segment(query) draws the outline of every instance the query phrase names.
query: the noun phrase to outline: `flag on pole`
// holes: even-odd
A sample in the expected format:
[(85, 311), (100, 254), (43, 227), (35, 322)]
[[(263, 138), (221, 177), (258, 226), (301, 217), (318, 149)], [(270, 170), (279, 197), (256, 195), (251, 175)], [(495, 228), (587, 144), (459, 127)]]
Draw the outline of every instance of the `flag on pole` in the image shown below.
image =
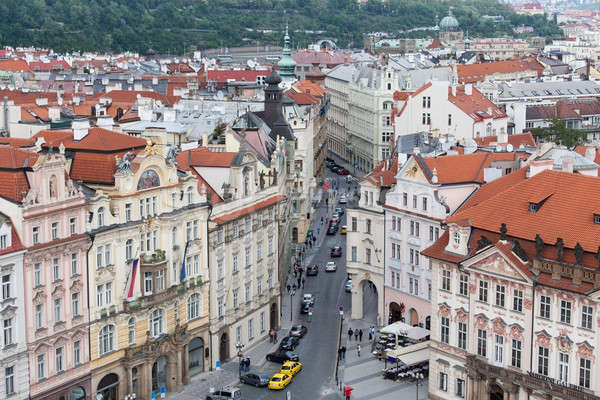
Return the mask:
[(180, 282), (182, 282), (185, 280), (186, 276), (185, 265), (187, 252), (189, 244), (189, 241), (186, 241), (186, 244), (183, 256), (181, 269), (180, 276)]
[(132, 261), (132, 265), (127, 284), (127, 299), (129, 299), (133, 297), (134, 290), (137, 273), (139, 258), (137, 258)]

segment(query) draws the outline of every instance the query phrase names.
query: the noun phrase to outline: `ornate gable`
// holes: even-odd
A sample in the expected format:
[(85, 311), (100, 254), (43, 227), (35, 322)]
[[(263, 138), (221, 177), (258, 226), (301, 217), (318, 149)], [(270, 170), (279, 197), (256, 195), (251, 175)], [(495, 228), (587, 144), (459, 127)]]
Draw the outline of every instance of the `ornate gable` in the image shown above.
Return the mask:
[(413, 157), (409, 162), (406, 163), (397, 176), (403, 179), (415, 181), (420, 182), (428, 183), (428, 180), (425, 174), (417, 162)]
[(514, 265), (513, 262), (505, 257), (503, 253), (495, 247), (491, 247), (465, 261), (463, 264), (468, 270), (472, 270), (481, 273), (494, 275), (498, 277), (502, 277), (519, 280), (525, 282), (529, 281), (528, 277), (521, 271), (521, 269)]

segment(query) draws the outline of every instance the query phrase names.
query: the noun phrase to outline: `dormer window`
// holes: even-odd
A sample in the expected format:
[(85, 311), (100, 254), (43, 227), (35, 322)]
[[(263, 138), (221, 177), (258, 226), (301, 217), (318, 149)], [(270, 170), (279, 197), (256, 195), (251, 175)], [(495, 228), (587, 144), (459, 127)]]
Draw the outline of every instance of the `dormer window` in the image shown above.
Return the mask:
[(538, 203), (530, 202), (529, 205), (529, 212), (530, 212), (534, 213), (538, 211), (541, 205), (542, 204)]
[(600, 225), (600, 214), (594, 214), (594, 224), (599, 225)]
[(453, 235), (454, 242), (456, 245), (460, 244), (460, 233), (457, 231), (455, 231)]

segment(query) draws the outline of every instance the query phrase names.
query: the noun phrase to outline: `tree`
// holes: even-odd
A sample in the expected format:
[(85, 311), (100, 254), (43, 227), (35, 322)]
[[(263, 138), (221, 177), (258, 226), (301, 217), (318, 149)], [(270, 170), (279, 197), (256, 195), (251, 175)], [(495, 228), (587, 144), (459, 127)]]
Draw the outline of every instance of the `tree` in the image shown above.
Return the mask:
[(586, 138), (586, 134), (584, 132), (566, 127), (566, 121), (556, 118), (553, 119), (549, 120), (550, 126), (543, 128), (533, 128), (531, 131), (532, 135), (535, 137), (536, 141), (551, 142), (570, 148), (584, 142)]

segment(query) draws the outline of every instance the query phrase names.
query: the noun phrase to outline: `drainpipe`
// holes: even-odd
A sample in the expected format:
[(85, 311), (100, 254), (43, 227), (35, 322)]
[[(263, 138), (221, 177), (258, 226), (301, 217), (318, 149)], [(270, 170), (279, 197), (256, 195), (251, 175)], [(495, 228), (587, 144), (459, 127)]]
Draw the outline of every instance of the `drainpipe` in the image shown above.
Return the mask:
[(4, 96), (3, 110), (4, 112), (4, 126), (5, 134), (8, 138), (10, 136), (8, 132), (8, 104), (7, 106), (8, 97), (6, 96)]
[[(209, 349), (210, 353), (210, 366), (209, 370), (213, 372), (213, 343), (212, 341), (213, 337), (211, 329), (210, 319), (211, 311), (211, 300), (212, 296), (211, 295), (212, 281), (213, 280), (209, 279), (209, 302), (208, 300), (209, 306), (209, 337), (210, 345)], [(206, 232), (207, 242), (208, 244), (208, 226), (213, 209), (212, 205), (209, 201), (209, 214), (207, 218)], [(210, 258), (209, 256), (210, 246), (207, 245), (207, 269), (210, 278)]]
[[(88, 248), (86, 251), (86, 258), (85, 262), (86, 268), (87, 295), (87, 299), (88, 325), (88, 333), (90, 328), (92, 317), (91, 319), (90, 298), (90, 274), (89, 257), (89, 253), (93, 246), (95, 238), (95, 235), (89, 234), (91, 240)], [(92, 353), (91, 344), (91, 340), (88, 340), (88, 354), (90, 357)], [(96, 392), (92, 386), (91, 391)], [(85, 223), (85, 217), (84, 220)], [(86, 213), (87, 215), (87, 210)]]
[[(385, 295), (386, 291), (385, 287), (386, 281), (386, 261), (387, 239), (385, 239), (383, 249), (383, 286), (382, 290), (383, 302), (384, 308), (383, 309), (382, 321), (378, 321), (383, 325), (385, 316), (386, 308), (386, 297)], [(388, 236), (386, 234), (387, 224), (387, 213), (384, 207), (384, 238)]]
[[(535, 289), (537, 285), (538, 281), (538, 277), (535, 274), (532, 278), (533, 285), (532, 288), (532, 309), (531, 332), (530, 355), (530, 366), (529, 371), (532, 372), (533, 356), (533, 351), (534, 335), (533, 328), (534, 330), (535, 310)], [(528, 400), (529, 400), (530, 396), (530, 394), (528, 391)]]

